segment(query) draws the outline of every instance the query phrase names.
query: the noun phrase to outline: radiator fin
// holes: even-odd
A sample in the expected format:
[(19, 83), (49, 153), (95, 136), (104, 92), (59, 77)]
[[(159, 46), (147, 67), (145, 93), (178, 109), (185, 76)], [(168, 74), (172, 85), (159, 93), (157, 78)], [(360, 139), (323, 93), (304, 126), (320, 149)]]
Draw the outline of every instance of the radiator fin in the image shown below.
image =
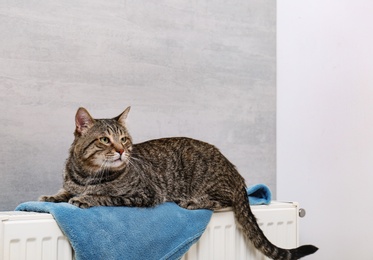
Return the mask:
[(11, 239), (9, 242), (9, 259), (21, 259), (21, 248), (22, 250), (21, 240), (19, 239)]

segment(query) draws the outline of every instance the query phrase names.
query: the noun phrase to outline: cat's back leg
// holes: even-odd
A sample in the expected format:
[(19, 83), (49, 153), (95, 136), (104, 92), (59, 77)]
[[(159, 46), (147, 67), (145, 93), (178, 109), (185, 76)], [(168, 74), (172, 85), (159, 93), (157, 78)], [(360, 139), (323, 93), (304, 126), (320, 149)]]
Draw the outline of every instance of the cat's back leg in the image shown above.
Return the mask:
[(189, 195), (178, 203), (179, 206), (184, 208), (191, 209), (207, 209), (216, 210), (232, 206), (233, 201), (232, 200), (232, 192), (235, 190), (232, 188), (227, 188), (225, 183), (207, 183), (191, 191)]
[(205, 195), (205, 196), (188, 199), (181, 200), (177, 202), (178, 205), (183, 208), (192, 210), (197, 209), (205, 209), (216, 210), (224, 208), (230, 206), (230, 204), (224, 203), (221, 201), (217, 200), (213, 200), (207, 195)]

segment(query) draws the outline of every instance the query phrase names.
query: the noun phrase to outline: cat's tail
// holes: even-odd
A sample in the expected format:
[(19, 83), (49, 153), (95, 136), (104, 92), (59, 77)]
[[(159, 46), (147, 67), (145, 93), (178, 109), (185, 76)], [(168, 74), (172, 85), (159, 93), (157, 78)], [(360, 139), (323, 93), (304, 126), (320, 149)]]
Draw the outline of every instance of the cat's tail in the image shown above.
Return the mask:
[(247, 196), (246, 189), (244, 188), (236, 192), (235, 197), (233, 204), (234, 211), (236, 218), (238, 222), (242, 227), (244, 233), (248, 239), (252, 242), (255, 247), (268, 257), (272, 259), (281, 260), (293, 260), (298, 259), (307, 255), (312, 254), (318, 250), (318, 248), (312, 245), (307, 245), (301, 246), (297, 248), (291, 249), (286, 249), (280, 248), (272, 244), (265, 236), (257, 223), (256, 219), (251, 210)]

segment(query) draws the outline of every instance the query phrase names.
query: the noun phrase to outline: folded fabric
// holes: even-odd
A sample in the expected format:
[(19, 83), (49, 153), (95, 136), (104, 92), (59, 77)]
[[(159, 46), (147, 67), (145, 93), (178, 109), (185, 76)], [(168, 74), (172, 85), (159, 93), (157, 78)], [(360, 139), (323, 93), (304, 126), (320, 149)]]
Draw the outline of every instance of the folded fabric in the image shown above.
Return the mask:
[(252, 205), (262, 205), (262, 204), (266, 205), (270, 204), (272, 197), (269, 187), (264, 184), (257, 184), (247, 188), (247, 191), (249, 199), (249, 204)]
[[(212, 211), (203, 209), (197, 210), (186, 210), (171, 202), (165, 203), (153, 208), (115, 207), (94, 207), (87, 209), (82, 209), (67, 203), (33, 202), (26, 202), (19, 205), (15, 210), (22, 211), (44, 212), (52, 214), (62, 231), (68, 238), (75, 252), (75, 259), (82, 260), (103, 259), (107, 260), (140, 259), (154, 260), (165, 259), (179, 259), (187, 252), (191, 245), (199, 239), (211, 218)], [(250, 205), (269, 204), (271, 200), (271, 193), (268, 187), (262, 184), (258, 184), (247, 188)]]

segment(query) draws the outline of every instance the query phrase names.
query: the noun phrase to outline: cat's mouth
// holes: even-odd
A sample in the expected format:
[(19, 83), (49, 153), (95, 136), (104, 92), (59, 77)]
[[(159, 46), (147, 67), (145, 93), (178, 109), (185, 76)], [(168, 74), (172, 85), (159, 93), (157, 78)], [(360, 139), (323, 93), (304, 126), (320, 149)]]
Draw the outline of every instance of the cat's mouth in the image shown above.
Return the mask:
[(113, 154), (115, 155), (106, 156), (106, 160), (109, 162), (114, 162), (119, 160), (119, 161), (121, 160), (121, 156), (118, 154)]
[(106, 158), (107, 166), (115, 168), (116, 167), (118, 167), (124, 164), (125, 162), (124, 158), (122, 158), (122, 156), (115, 154), (117, 155), (111, 156)]
[(108, 154), (104, 157), (96, 158), (94, 162), (94, 163), (98, 168), (102, 169), (111, 170), (109, 169), (115, 170), (119, 170), (119, 169), (124, 167), (128, 162), (128, 157), (127, 155), (123, 153), (122, 155), (118, 154)]

